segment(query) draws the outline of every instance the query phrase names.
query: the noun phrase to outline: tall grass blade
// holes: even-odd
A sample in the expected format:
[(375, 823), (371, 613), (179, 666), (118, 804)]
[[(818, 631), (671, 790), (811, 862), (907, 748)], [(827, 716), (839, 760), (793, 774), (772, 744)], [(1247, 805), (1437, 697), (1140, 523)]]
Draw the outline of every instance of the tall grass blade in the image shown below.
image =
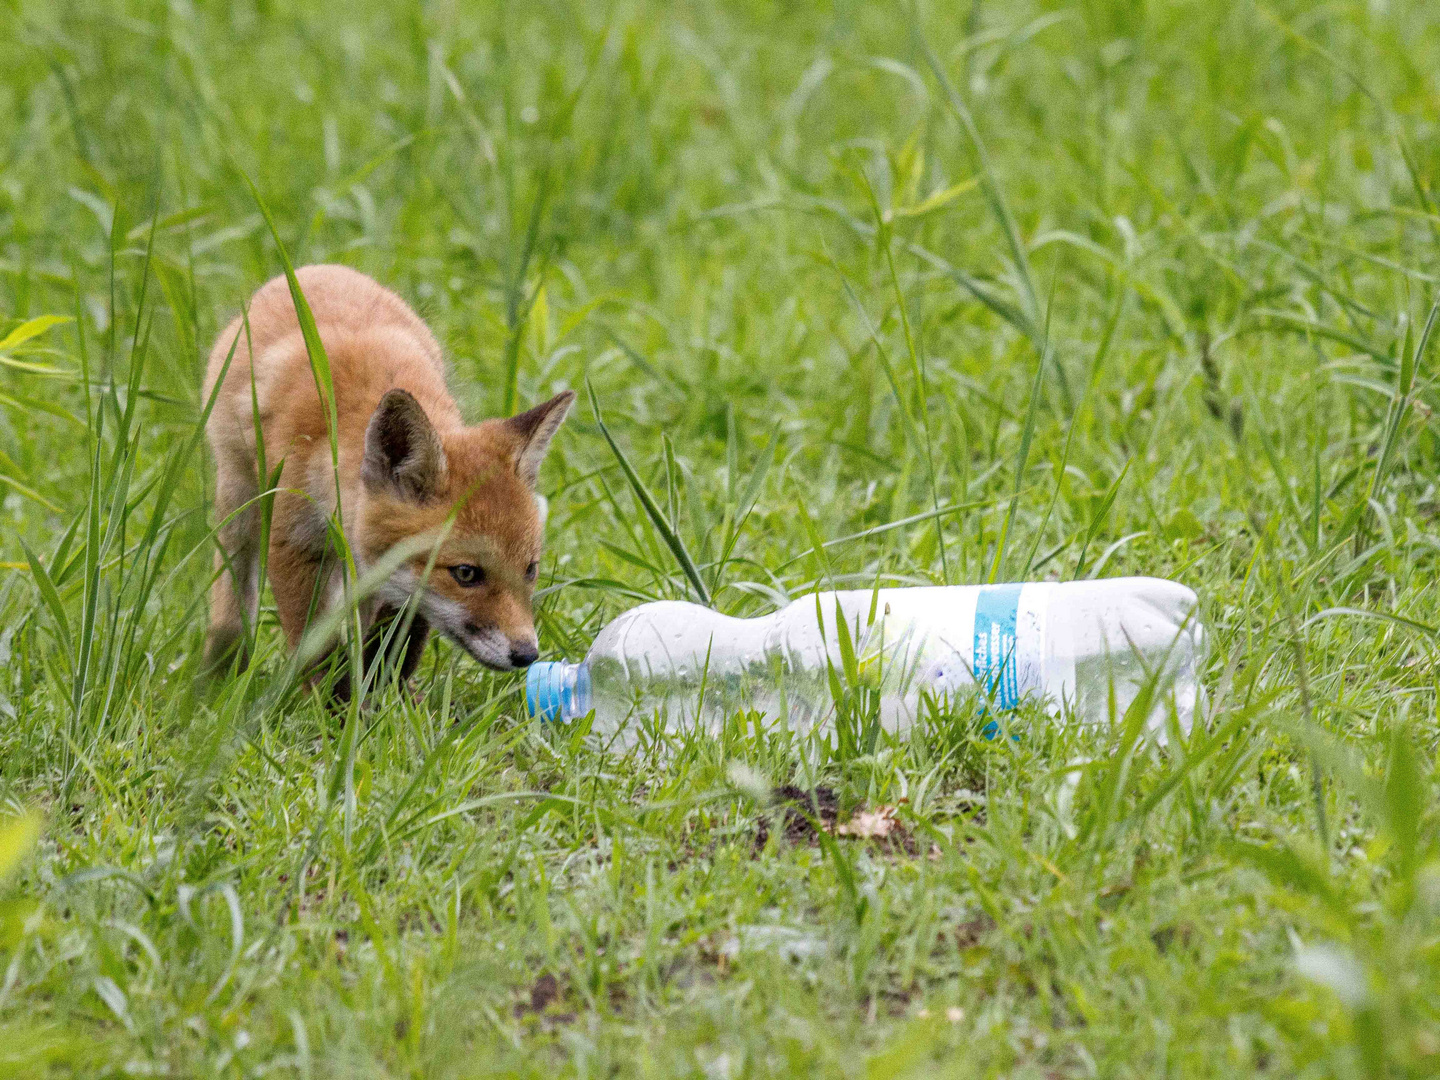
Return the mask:
[(586, 381), (595, 422), (626, 476), (636, 497), (654, 526), (676, 559), (700, 602), (708, 606), (713, 606), (711, 594), (683, 542), (636, 471), (627, 458), (603, 421), (594, 388)]
[(1039, 305), (1027, 254), (1017, 225), (997, 180), (990, 157), (970, 110), (956, 92), (944, 70), (921, 31), (918, 19), (912, 10), (912, 34), (952, 111), (960, 121), (976, 154), (980, 168), (979, 179), (993, 214), (1001, 226), (1021, 287), (1022, 311), (1033, 331), (1041, 325)]

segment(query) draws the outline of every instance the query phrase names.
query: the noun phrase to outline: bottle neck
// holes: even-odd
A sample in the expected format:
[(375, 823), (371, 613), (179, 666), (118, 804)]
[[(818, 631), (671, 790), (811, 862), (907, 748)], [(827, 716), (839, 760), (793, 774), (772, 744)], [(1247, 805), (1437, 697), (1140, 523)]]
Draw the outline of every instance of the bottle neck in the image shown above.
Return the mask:
[(593, 707), (593, 695), (590, 669), (588, 663), (583, 661), (570, 666), (569, 692), (565, 698), (563, 718), (567, 721), (579, 719), (590, 713)]
[(587, 663), (541, 662), (532, 665), (527, 673), (526, 688), (527, 707), (532, 715), (543, 721), (571, 721), (587, 715), (592, 707), (592, 696), (590, 672)]

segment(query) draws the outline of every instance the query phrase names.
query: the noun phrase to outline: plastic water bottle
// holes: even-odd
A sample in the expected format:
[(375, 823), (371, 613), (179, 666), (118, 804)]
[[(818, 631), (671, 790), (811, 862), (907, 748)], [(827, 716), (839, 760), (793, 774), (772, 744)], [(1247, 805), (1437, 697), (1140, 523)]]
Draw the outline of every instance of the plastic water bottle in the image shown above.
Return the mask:
[(1036, 698), (1053, 714), (1101, 724), (1122, 716), (1147, 683), (1153, 691), (1146, 728), (1163, 740), (1171, 712), (1185, 734), (1204, 698), (1196, 675), (1205, 642), (1194, 592), (1177, 582), (1134, 577), (1093, 581), (909, 588), (828, 592), (805, 597), (766, 617), (732, 618), (695, 604), (668, 601), (645, 604), (622, 615), (601, 630), (583, 663), (537, 662), (527, 672), (527, 701), (531, 714), (546, 720), (573, 720), (595, 711), (594, 731), (608, 737), (647, 724), (714, 730), (736, 711), (755, 710), (800, 732), (828, 721), (835, 711), (834, 679), (856, 678), (879, 694), (881, 724), (898, 734), (911, 726), (926, 700), (941, 702), (982, 694), (981, 708), (994, 715)]

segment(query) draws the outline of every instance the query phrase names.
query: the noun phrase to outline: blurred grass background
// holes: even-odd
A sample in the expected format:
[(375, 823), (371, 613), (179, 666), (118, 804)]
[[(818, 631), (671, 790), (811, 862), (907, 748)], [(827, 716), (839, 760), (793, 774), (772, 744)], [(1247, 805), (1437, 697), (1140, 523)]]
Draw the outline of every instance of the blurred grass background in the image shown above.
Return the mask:
[[(1440, 877), (1436, 823), (1436, 392), (1427, 332), (1437, 292), (1440, 19), (1426, 2), (822, 4), (355, 3), (7, 1), (0, 15), (0, 875), (0, 1071), (11, 1075), (336, 1076), (623, 1075), (1428, 1076), (1440, 1071)], [(348, 728), (275, 682), (284, 661), (272, 626), (253, 672), (207, 696), (195, 687), (211, 553), (199, 386), (202, 355), (244, 298), (281, 268), (276, 235), (294, 262), (345, 261), (396, 289), (427, 317), (451, 357), (457, 398), (475, 420), (586, 382), (724, 611), (752, 615), (819, 587), (1156, 573), (1195, 587), (1212, 633), (1210, 725), (1166, 752), (1131, 748), (1114, 733), (1034, 727), (1015, 745), (986, 743), (964, 710), (872, 751), (782, 738), (739, 716), (721, 737), (607, 759), (575, 733), (527, 725), (516, 687), (433, 644), (414, 701), (388, 693)], [(541, 481), (552, 502), (540, 624), (545, 654), (577, 658), (605, 619), (643, 598), (694, 595), (583, 406), (562, 431)], [(841, 811), (898, 803), (909, 847), (785, 838), (766, 800), (782, 784), (833, 791)]]

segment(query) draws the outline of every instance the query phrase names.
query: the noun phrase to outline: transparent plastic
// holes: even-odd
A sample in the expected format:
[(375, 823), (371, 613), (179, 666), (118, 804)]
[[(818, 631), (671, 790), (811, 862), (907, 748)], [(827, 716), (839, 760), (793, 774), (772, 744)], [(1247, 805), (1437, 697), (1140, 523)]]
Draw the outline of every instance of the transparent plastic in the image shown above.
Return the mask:
[(986, 710), (1005, 711), (1028, 699), (1041, 700), (1052, 713), (1098, 724), (1123, 715), (1148, 680), (1154, 692), (1146, 726), (1162, 735), (1172, 709), (1182, 732), (1188, 732), (1203, 698), (1197, 675), (1205, 644), (1194, 592), (1177, 582), (1136, 577), (1094, 581), (845, 591), (813, 594), (764, 617), (739, 620), (695, 604), (669, 601), (646, 604), (625, 613), (601, 630), (582, 664), (535, 663), (526, 681), (531, 713), (547, 720), (572, 720), (595, 710), (595, 731), (612, 736), (640, 718), (713, 730), (736, 711), (754, 710), (799, 732), (825, 723), (834, 715), (834, 680), (859, 680), (880, 693), (880, 721), (889, 730), (902, 733), (914, 722), (922, 703), (984, 694)]

